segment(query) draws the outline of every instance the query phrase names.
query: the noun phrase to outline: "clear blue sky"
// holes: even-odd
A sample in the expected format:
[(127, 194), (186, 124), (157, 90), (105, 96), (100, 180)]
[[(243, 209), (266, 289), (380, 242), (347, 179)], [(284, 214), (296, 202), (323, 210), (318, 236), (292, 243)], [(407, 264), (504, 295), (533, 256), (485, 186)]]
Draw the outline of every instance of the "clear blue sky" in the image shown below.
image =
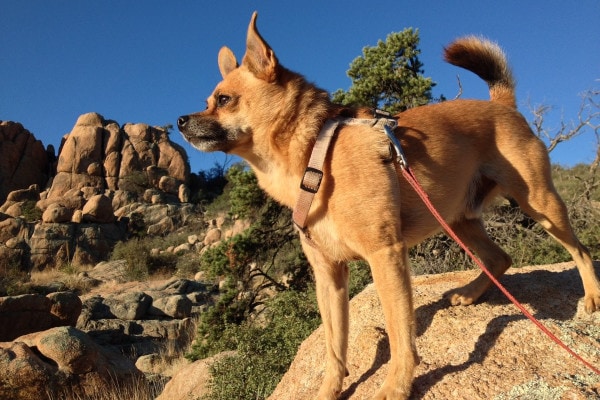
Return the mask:
[[(240, 59), (244, 51), (246, 29), (252, 12), (257, 9), (259, 30), (274, 49), (283, 65), (304, 75), (319, 86), (329, 91), (350, 86), (346, 73), (349, 63), (368, 45), (373, 45), (389, 33), (411, 27), (419, 29), (425, 74), (437, 83), (433, 94), (453, 98), (458, 91), (456, 75), (460, 75), (463, 86), (463, 97), (487, 98), (487, 86), (469, 73), (441, 61), (442, 48), (454, 38), (467, 34), (481, 34), (498, 42), (508, 54), (517, 79), (519, 108), (531, 119), (526, 105), (544, 103), (555, 107), (548, 127), (557, 126), (561, 117), (568, 121), (574, 119), (580, 102), (579, 93), (600, 85), (600, 4), (599, 0), (557, 1), (497, 1), (475, 0), (447, 1), (240, 1), (66, 1), (62, 0), (14, 1), (2, 0), (0, 11), (0, 119), (20, 122), (46, 145), (51, 144), (58, 148), (62, 136), (70, 131), (79, 115), (93, 111), (119, 123), (142, 122), (152, 125), (176, 124), (177, 116), (204, 109), (204, 101), (220, 78), (216, 61), (219, 48), (227, 44)], [(553, 161), (566, 165), (593, 160), (595, 141), (591, 136), (560, 147), (552, 154)], [(191, 149), (175, 129), (171, 137), (187, 149), (193, 172), (209, 168), (224, 159), (222, 153), (207, 155)]]

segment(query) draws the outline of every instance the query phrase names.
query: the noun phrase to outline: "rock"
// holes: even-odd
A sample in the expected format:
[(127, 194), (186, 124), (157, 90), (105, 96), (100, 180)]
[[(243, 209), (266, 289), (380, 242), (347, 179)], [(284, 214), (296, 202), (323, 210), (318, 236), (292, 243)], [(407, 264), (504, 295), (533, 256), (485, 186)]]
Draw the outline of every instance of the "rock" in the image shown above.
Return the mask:
[(189, 252), (192, 248), (192, 246), (188, 243), (184, 243), (177, 246), (173, 249), (173, 252), (174, 254), (183, 253)]
[(194, 234), (193, 235), (189, 235), (187, 238), (188, 243), (193, 246), (194, 245), (200, 241), (198, 235)]
[(53, 319), (50, 310), (52, 304), (50, 299), (44, 296), (31, 294), (5, 297), (0, 298), (0, 341), (9, 341), (15, 338), (28, 333), (47, 329), (52, 326)]
[(190, 202), (190, 197), (191, 195), (189, 187), (185, 184), (181, 184), (178, 189), (178, 198), (181, 203), (186, 203)]
[(59, 370), (71, 374), (83, 374), (91, 371), (99, 360), (100, 348), (84, 332), (72, 327), (62, 327), (51, 329), (40, 334), (36, 334), (32, 335), (31, 339), (20, 338), (31, 347), (35, 347), (39, 352), (47, 358), (55, 362)]
[(147, 374), (162, 374), (164, 371), (164, 366), (165, 364), (164, 359), (165, 357), (155, 353), (151, 353), (153, 354), (144, 355), (138, 358), (135, 363), (136, 368), (141, 371)]
[(87, 201), (82, 210), (82, 222), (101, 223), (111, 223), (115, 220), (111, 199), (104, 195), (94, 195)]
[(155, 400), (186, 400), (192, 398), (201, 398), (210, 394), (209, 387), (211, 379), (210, 369), (213, 364), (224, 358), (235, 355), (235, 352), (229, 352), (221, 353), (206, 359), (196, 361), (180, 369), (165, 386), (161, 394)]
[(63, 398), (59, 394), (68, 389), (80, 394), (81, 398), (94, 398), (106, 391), (107, 386), (116, 382), (123, 383), (137, 376), (139, 380), (139, 373), (132, 362), (123, 356), (97, 345), (87, 334), (73, 327), (59, 327), (19, 337), (15, 343), (0, 343), (0, 398), (19, 400), (31, 400), (43, 398)]
[(101, 281), (108, 282), (116, 282), (121, 283), (126, 281), (125, 274), (125, 270), (127, 266), (127, 261), (123, 260), (117, 260), (113, 261), (106, 261), (100, 262), (90, 271), (88, 273), (91, 278)]
[(106, 259), (117, 242), (126, 239), (126, 226), (119, 222), (110, 224), (96, 224), (48, 223), (36, 224), (29, 240), (31, 262), (35, 268), (42, 270), (47, 267), (60, 266), (71, 262), (77, 265), (93, 265)]
[(160, 316), (166, 316), (180, 319), (189, 317), (191, 315), (192, 305), (192, 301), (184, 295), (175, 295), (153, 299), (152, 305), (148, 311), (149, 315)]
[(60, 293), (53, 293), (47, 296), (33, 294), (29, 294), (17, 296), (0, 297), (0, 341), (10, 341), (20, 336), (33, 332), (42, 331), (54, 327), (66, 325), (75, 325), (81, 311), (81, 301), (77, 295), (69, 292), (62, 292)]
[(42, 214), (42, 222), (47, 223), (66, 223), (70, 221), (73, 215), (74, 210), (70, 209), (59, 203), (51, 203)]
[[(8, 121), (0, 121), (0, 155), (0, 190), (0, 204), (6, 200), (9, 193), (36, 185), (38, 188), (45, 187), (50, 177), (54, 160), (54, 153), (47, 152), (42, 143), (30, 132), (19, 123)], [(12, 200), (16, 202), (25, 200)]]
[(203, 241), (204, 245), (208, 246), (213, 244), (217, 242), (221, 239), (221, 230), (218, 228), (213, 228), (208, 230)]
[(57, 324), (68, 326), (75, 326), (82, 309), (82, 301), (77, 295), (71, 292), (55, 292), (47, 295), (46, 297), (50, 299), (51, 303), (50, 313), (54, 316)]
[(37, 184), (29, 185), (29, 188), (25, 189), (21, 189), (15, 190), (9, 193), (6, 200), (8, 201), (17, 202), (32, 201), (37, 202), (39, 199), (39, 187)]
[(159, 222), (149, 226), (147, 230), (147, 235), (159, 236), (164, 235), (169, 232), (173, 231), (176, 225), (174, 223), (173, 219), (169, 217), (165, 217), (159, 221)]
[[(550, 340), (528, 320), (496, 289), (492, 289), (478, 305), (451, 307), (442, 295), (449, 290), (465, 284), (476, 275), (478, 271), (467, 271), (414, 277), (413, 282), (417, 324), (417, 346), (421, 359), (413, 385), (412, 397), (425, 400), (458, 398), (467, 399), (515, 398), (510, 393), (531, 393), (532, 387), (539, 387), (556, 392), (558, 396), (546, 397), (541, 393), (534, 398), (565, 398), (581, 400), (598, 397), (600, 378)], [(586, 315), (580, 300), (582, 295), (580, 278), (570, 262), (549, 267), (530, 267), (510, 270), (502, 279), (505, 286), (541, 319), (543, 323), (565, 340), (594, 365), (600, 365), (600, 328), (600, 314)], [(378, 296), (372, 284), (351, 301), (348, 364), (349, 375), (345, 379), (341, 397), (355, 399), (369, 398), (380, 386), (388, 371), (389, 345)], [(314, 399), (321, 383), (324, 369), (324, 331), (321, 326), (301, 345), (294, 361), (269, 399)]]
[(137, 320), (142, 319), (148, 310), (152, 303), (152, 298), (143, 292), (133, 292), (129, 293), (113, 296), (109, 296), (104, 299), (104, 304), (108, 306), (112, 315), (116, 318), (126, 320)]
[(54, 374), (56, 370), (54, 366), (44, 363), (28, 346), (21, 342), (0, 344), (0, 369), (2, 372), (0, 375), (0, 399), (23, 400), (35, 400), (43, 398), (47, 395), (47, 389), (52, 387), (54, 383)]
[(162, 176), (159, 181), (158, 186), (158, 188), (165, 192), (174, 194), (178, 194), (179, 192), (179, 188), (180, 182), (179, 182), (174, 178), (170, 176)]

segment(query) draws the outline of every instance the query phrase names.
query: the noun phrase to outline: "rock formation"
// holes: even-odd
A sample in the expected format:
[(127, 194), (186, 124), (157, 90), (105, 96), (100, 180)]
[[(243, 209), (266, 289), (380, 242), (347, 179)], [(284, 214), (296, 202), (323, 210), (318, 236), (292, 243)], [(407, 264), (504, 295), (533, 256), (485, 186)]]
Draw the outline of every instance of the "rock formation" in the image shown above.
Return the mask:
[(95, 398), (116, 385), (125, 386), (133, 380), (145, 381), (144, 372), (151, 372), (152, 363), (146, 361), (158, 358), (165, 348), (183, 348), (189, 344), (195, 333), (194, 318), (212, 302), (215, 294), (213, 286), (190, 280), (177, 278), (158, 282), (123, 282), (125, 264), (121, 261), (100, 263), (84, 276), (98, 286), (81, 298), (70, 292), (56, 292), (46, 296), (32, 295), (0, 297), (0, 395), (0, 399), (23, 400), (34, 400), (45, 398)]
[(125, 124), (122, 129), (115, 121), (106, 120), (98, 113), (88, 113), (79, 117), (72, 131), (64, 137), (60, 148), (56, 175), (46, 196), (50, 200), (59, 198), (72, 189), (85, 189), (84, 196), (89, 197), (90, 193), (99, 194), (109, 191), (115, 192), (121, 190), (137, 193), (141, 193), (150, 186), (177, 197), (179, 193), (179, 186), (188, 184), (190, 172), (186, 153), (180, 146), (169, 140), (166, 130), (142, 124)]
[(31, 185), (36, 185), (44, 188), (51, 175), (52, 165), (54, 158), (54, 151), (50, 149), (47, 151), (39, 140), (19, 123), (8, 121), (0, 121), (0, 203), (4, 202), (10, 192), (21, 189), (25, 189)]
[(67, 325), (75, 325), (82, 309), (82, 303), (78, 296), (69, 292), (56, 292), (47, 296), (31, 294), (9, 297), (0, 297), (0, 341), (11, 341), (20, 336), (34, 332), (42, 331), (55, 327)]
[(92, 265), (106, 259), (116, 242), (126, 239), (131, 232), (133, 220), (136, 229), (144, 229), (150, 234), (166, 234), (180, 227), (196, 210), (189, 202), (189, 167), (184, 149), (171, 141), (166, 130), (142, 124), (126, 124), (122, 127), (96, 113), (80, 115), (71, 132), (63, 138), (56, 162), (53, 152), (47, 151), (20, 123), (0, 122), (0, 201), (5, 201), (0, 208), (0, 261), (0, 270), (16, 265), (25, 271), (35, 268), (40, 269), (70, 263)]

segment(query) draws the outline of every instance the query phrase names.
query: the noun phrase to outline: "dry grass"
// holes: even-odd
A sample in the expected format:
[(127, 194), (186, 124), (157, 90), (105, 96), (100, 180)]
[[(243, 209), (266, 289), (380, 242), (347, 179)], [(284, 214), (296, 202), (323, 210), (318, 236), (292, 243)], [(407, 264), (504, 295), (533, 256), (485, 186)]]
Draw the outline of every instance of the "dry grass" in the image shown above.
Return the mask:
[(87, 278), (82, 274), (92, 269), (92, 266), (82, 266), (77, 268), (73, 267), (66, 270), (64, 269), (52, 268), (41, 271), (35, 270), (31, 272), (29, 282), (27, 282), (27, 286), (34, 288), (40, 288), (57, 286), (61, 287), (61, 290), (71, 290), (81, 295), (90, 291), (94, 286), (93, 281)]

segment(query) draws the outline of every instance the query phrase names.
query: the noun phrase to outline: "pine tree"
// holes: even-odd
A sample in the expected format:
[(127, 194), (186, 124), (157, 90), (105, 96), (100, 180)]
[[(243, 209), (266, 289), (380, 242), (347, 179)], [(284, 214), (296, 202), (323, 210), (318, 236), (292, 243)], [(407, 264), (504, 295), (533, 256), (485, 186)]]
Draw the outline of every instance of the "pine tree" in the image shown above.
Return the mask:
[(346, 91), (339, 89), (333, 93), (332, 100), (336, 103), (347, 105), (377, 108), (394, 113), (413, 107), (426, 104), (431, 100), (431, 88), (436, 85), (431, 79), (423, 76), (423, 65), (417, 56), (421, 53), (418, 48), (419, 38), (418, 30), (407, 28), (403, 31), (389, 34), (385, 41), (379, 40), (376, 46), (363, 48), (363, 55), (353, 60), (347, 73), (352, 81), (352, 86)]

